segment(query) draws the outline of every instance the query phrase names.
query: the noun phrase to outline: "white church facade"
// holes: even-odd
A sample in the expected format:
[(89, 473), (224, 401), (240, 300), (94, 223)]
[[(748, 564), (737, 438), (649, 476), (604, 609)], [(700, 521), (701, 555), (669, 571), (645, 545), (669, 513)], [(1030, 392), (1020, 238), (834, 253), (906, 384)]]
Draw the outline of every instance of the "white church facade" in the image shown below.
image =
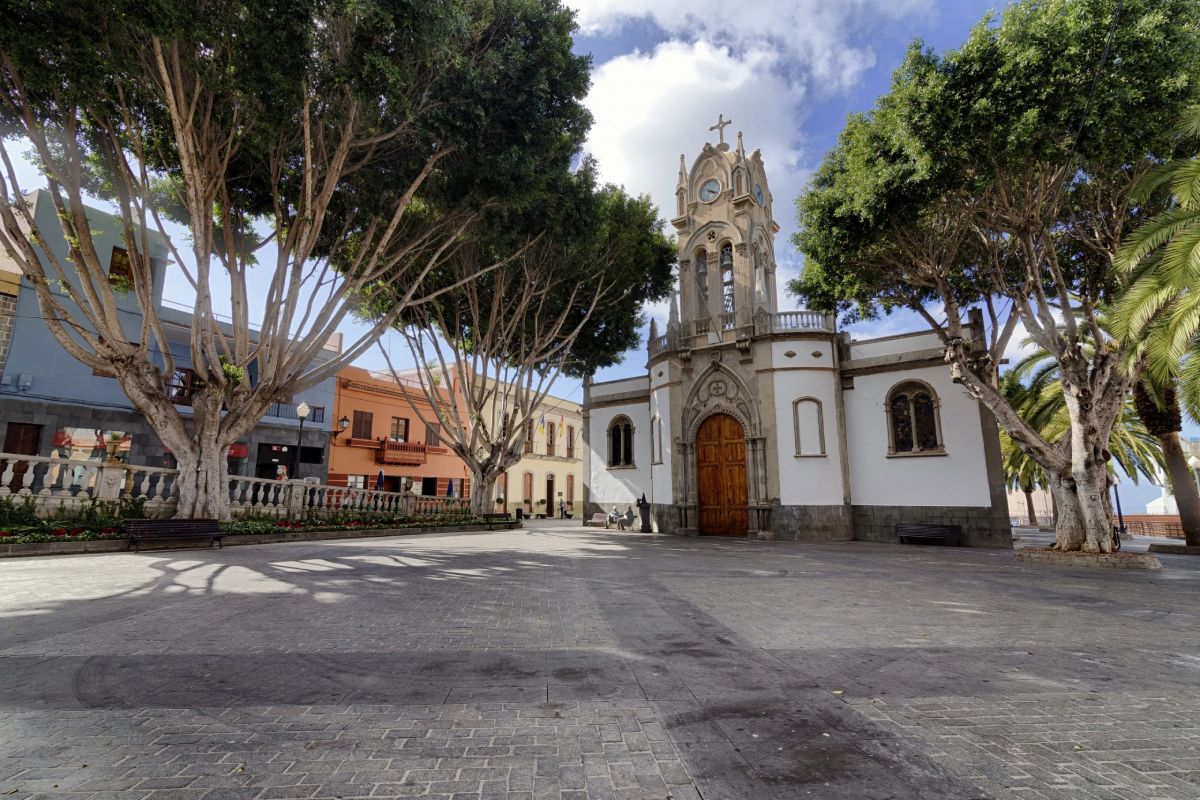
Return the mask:
[[(736, 146), (706, 144), (689, 171), (681, 155), (675, 219), (679, 248), (679, 278), (665, 334), (652, 325), (646, 376), (584, 385), (583, 432), (587, 445), (584, 494), (586, 514), (626, 508), (647, 497), (655, 530), (686, 535), (724, 535), (816, 541), (862, 540), (897, 541), (897, 523), (960, 524), (967, 545), (1008, 546), (1011, 538), (997, 431), (989, 412), (952, 382), (937, 335), (931, 331), (859, 341), (837, 331), (833, 318), (811, 311), (778, 311), (772, 201), (760, 152), (747, 155), (739, 132)], [(982, 320), (974, 319), (971, 327), (982, 338)]]

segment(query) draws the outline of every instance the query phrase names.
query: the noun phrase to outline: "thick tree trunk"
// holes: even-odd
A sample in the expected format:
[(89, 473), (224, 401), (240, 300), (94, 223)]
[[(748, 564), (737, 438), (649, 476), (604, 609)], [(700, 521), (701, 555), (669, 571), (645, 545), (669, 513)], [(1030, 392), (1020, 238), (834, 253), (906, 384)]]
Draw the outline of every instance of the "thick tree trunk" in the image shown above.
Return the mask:
[(1159, 436), (1171, 486), (1177, 505), (1182, 526), (1188, 546), (1200, 546), (1200, 492), (1197, 488), (1195, 477), (1187, 463), (1187, 459), (1179, 441), (1178, 434), (1173, 431)]
[(182, 519), (194, 518), (228, 520), (230, 515), (227, 456), (227, 446), (211, 440), (202, 442), (196, 440), (194, 449), (176, 454), (179, 472), (177, 480), (178, 500), (175, 516)]
[(472, 515), (479, 516), (486, 513), (496, 513), (501, 510), (497, 505), (494, 498), (495, 485), (499, 475), (499, 471), (482, 471), (472, 470), (472, 479), (473, 487), (470, 502)]
[(1039, 523), (1037, 517), (1033, 499), (1033, 493), (1031, 488), (1023, 488), (1026, 503), (1028, 520), (1031, 527), (1038, 527)]
[[(1064, 397), (1070, 425), (1069, 437), (1071, 468), (1069, 479), (1074, 488), (1072, 508), (1068, 511), (1063, 504), (1066, 494), (1059, 493), (1061, 522), (1056, 528), (1058, 536), (1055, 547), (1061, 550), (1083, 550), (1089, 552), (1111, 552), (1113, 524), (1108, 502), (1107, 444), (1112, 422), (1118, 413), (1111, 406), (1123, 402), (1123, 396), (1108, 396), (1097, 402), (1084, 379), (1073, 382), (1063, 379)], [(1082, 525), (1082, 542), (1078, 537)]]
[(1073, 479), (1065, 476), (1052, 476), (1050, 488), (1054, 499), (1056, 511), (1055, 524), (1056, 541), (1053, 548), (1066, 551), (1082, 549), (1086, 537), (1084, 520), (1078, 499)]
[[(254, 422), (240, 424), (236, 430), (229, 427), (227, 416), (223, 411), (224, 399), (219, 392), (201, 389), (191, 397), (191, 420), (186, 422), (164, 391), (159, 378), (149, 365), (139, 365), (143, 367), (119, 376), (123, 390), (176, 459), (178, 472), (176, 480), (177, 503), (175, 518), (199, 518), (228, 520), (230, 516), (227, 452), (229, 444), (252, 427)], [(256, 420), (262, 416), (253, 417), (242, 414), (243, 418)]]
[(190, 445), (184, 452), (176, 454), (179, 472), (179, 486), (176, 518), (207, 518), (225, 520), (230, 518), (227, 451), (229, 431), (222, 429), (222, 398), (206, 392), (200, 392), (193, 396), (193, 430)]

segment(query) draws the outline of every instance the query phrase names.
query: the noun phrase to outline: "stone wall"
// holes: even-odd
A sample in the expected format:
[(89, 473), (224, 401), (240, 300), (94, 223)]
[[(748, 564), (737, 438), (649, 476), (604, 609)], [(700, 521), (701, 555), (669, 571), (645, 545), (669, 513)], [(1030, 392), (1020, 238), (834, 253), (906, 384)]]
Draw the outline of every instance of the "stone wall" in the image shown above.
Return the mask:
[(1005, 507), (972, 507), (874, 506), (854, 505), (853, 510), (853, 524), (854, 538), (858, 540), (895, 543), (900, 541), (896, 533), (896, 524), (901, 523), (953, 525), (961, 526), (963, 534), (962, 543), (967, 546), (1012, 548), (1012, 538), (1010, 522)]
[(808, 506), (785, 505), (772, 508), (771, 524), (773, 539), (810, 542), (823, 542), (850, 541), (854, 539), (853, 519), (849, 507), (842, 505)]
[(679, 514), (679, 506), (672, 504), (651, 504), (651, 515), (652, 527), (655, 532), (678, 536)]

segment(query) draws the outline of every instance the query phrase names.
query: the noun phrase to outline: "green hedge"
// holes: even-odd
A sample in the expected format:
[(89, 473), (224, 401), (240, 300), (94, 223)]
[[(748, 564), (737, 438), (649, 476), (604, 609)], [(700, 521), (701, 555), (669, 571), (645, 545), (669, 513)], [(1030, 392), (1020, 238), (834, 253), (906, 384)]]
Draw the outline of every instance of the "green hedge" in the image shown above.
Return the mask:
[[(347, 514), (324, 519), (311, 519), (305, 522), (258, 518), (233, 520), (221, 524), (222, 530), (231, 535), (273, 535), (322, 531), (332, 531), (412, 529), (483, 524), (484, 519), (462, 514), (441, 514), (413, 517), (375, 516), (360, 514)], [(40, 520), (32, 524), (0, 525), (0, 544), (51, 542), (60, 541), (83, 541), (125, 538), (126, 534), (120, 522), (99, 525), (75, 519), (71, 525), (61, 520)]]

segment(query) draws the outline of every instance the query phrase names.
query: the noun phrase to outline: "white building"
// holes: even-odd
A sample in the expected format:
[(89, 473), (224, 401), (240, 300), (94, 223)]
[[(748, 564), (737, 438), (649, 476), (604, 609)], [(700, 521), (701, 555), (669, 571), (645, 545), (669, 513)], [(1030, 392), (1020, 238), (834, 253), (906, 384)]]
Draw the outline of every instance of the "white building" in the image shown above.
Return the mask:
[[(691, 535), (716, 534), (824, 541), (859, 539), (894, 542), (897, 522), (960, 524), (968, 545), (1007, 545), (1011, 539), (997, 432), (990, 414), (951, 380), (938, 336), (931, 331), (859, 341), (835, 330), (833, 318), (809, 311), (778, 312), (772, 202), (760, 153), (745, 154), (741, 133), (736, 146), (706, 144), (689, 171), (681, 156), (675, 225), (679, 244), (679, 280), (666, 333), (660, 336), (652, 325), (647, 376), (585, 385), (583, 416), (587, 458), (584, 513), (624, 509), (646, 495), (657, 530)], [(971, 330), (982, 333), (982, 320), (975, 318)]]

